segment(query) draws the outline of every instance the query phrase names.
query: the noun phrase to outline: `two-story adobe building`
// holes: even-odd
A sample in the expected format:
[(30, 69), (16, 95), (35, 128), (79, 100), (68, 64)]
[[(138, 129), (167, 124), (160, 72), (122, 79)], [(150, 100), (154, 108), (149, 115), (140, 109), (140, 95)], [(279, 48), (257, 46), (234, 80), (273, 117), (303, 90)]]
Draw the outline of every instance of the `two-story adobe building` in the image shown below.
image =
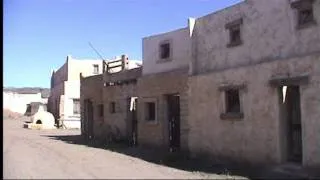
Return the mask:
[(80, 72), (85, 77), (103, 73), (102, 72), (103, 60), (79, 59), (72, 58), (70, 55), (68, 55), (64, 64), (56, 71), (52, 71), (51, 82), (51, 87), (50, 96), (48, 100), (48, 111), (54, 115), (56, 122), (61, 121), (66, 128), (80, 128), (81, 125), (80, 120)]
[(189, 82), (189, 141), (188, 145), (190, 152), (206, 154), (241, 161), (272, 163), (282, 163), (290, 161), (298, 162), (306, 166), (320, 165), (320, 120), (320, 25), (320, 0), (281, 1), (253, 0), (247, 0), (233, 6), (196, 19), (195, 25), (192, 36), (192, 53)]
[[(201, 154), (219, 159), (227, 159), (235, 161), (257, 163), (278, 163), (295, 162), (305, 166), (320, 166), (320, 160), (320, 95), (320, 0), (288, 0), (284, 1), (256, 0), (246, 0), (232, 6), (196, 19), (189, 19), (188, 27), (148, 37), (143, 38), (143, 65), (141, 77), (135, 76), (137, 82), (130, 96), (137, 96), (137, 123), (136, 130), (138, 144), (162, 147), (172, 150), (185, 150), (196, 156)], [(130, 105), (126, 102), (118, 106), (109, 98), (111, 102), (105, 101), (103, 111), (116, 112), (117, 108), (127, 110), (122, 105)], [(110, 97), (114, 94), (118, 97), (127, 98), (127, 93), (113, 93), (112, 89), (104, 87), (104, 93)], [(126, 117), (112, 114), (113, 121), (122, 120), (114, 123), (122, 126), (129, 122), (121, 121)], [(104, 76), (103, 83), (113, 83), (109, 76)], [(119, 88), (124, 91), (130, 91), (119, 86), (113, 89)]]

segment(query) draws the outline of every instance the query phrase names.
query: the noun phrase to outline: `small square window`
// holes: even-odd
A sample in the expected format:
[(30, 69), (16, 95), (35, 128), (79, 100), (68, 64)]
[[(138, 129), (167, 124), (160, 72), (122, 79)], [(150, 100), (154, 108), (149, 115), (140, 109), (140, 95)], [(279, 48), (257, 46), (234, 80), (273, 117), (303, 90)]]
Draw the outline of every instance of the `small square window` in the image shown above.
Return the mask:
[(99, 117), (103, 117), (104, 115), (104, 108), (103, 104), (100, 104), (98, 105)]
[(146, 102), (145, 105), (145, 117), (146, 121), (155, 121), (156, 117), (156, 106), (154, 102)]
[(111, 102), (110, 105), (110, 113), (115, 113), (116, 111), (115, 102)]
[(311, 23), (314, 21), (313, 15), (313, 11), (311, 7), (310, 9), (300, 10), (298, 12), (298, 22), (299, 26)]
[(170, 43), (163, 43), (165, 44), (161, 44), (160, 47), (160, 58), (162, 59), (166, 59), (170, 57)]
[(235, 89), (232, 89), (225, 91), (226, 105), (226, 113), (240, 113), (240, 101), (239, 90)]
[(97, 64), (93, 65), (94, 70), (93, 68), (93, 74), (98, 74), (99, 72), (99, 66)]
[(73, 99), (73, 114), (76, 115), (80, 114), (80, 100), (78, 99)]

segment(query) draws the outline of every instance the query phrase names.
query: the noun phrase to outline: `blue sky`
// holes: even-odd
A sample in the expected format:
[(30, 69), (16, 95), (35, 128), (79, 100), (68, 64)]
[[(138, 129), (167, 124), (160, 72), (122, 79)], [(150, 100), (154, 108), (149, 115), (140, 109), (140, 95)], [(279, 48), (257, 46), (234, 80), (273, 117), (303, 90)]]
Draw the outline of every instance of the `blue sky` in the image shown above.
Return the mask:
[(4, 86), (25, 87), (50, 87), (50, 82), (51, 70), (59, 68), (65, 61), (68, 54), (76, 58), (100, 58), (95, 53), (88, 44), (89, 40), (97, 50), (102, 54), (104, 58), (111, 58), (118, 55), (124, 54), (128, 54), (130, 59), (142, 59), (142, 38), (148, 36), (181, 28), (186, 26), (188, 17), (200, 17), (239, 2), (242, 0), (4, 0), (3, 33), (4, 38), (3, 42), (4, 48), (3, 64)]

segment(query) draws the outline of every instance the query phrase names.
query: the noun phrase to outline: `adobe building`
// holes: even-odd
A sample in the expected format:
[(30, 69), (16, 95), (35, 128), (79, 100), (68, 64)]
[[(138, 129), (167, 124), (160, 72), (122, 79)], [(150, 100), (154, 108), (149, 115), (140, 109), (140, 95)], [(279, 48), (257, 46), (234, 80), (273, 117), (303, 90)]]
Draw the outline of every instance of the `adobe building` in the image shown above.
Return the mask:
[(137, 82), (137, 78), (141, 75), (142, 70), (140, 61), (133, 60), (129, 60), (126, 55), (122, 55), (121, 59), (105, 62), (103, 68), (104, 66), (103, 74), (89, 77), (81, 78), (81, 94), (82, 124), (83, 124), (82, 133), (85, 137), (90, 138), (100, 139), (114, 141), (130, 141), (130, 143), (136, 140), (134, 129), (137, 129), (132, 125), (136, 125), (136, 104), (137, 90), (136, 86)]
[(142, 145), (153, 146), (165, 149), (169, 151), (181, 149), (187, 150), (188, 140), (188, 80), (189, 63), (191, 56), (191, 48), (190, 29), (193, 25), (192, 21), (189, 21), (190, 25), (187, 27), (165, 33), (143, 38), (143, 68), (142, 75), (138, 80), (138, 143)]
[(56, 123), (60, 122), (59, 125), (63, 123), (64, 127), (69, 128), (76, 128), (80, 129), (81, 124), (80, 121), (80, 78), (79, 74), (81, 73), (85, 77), (103, 73), (102, 72), (103, 60), (96, 60), (76, 59), (68, 55), (64, 64), (56, 71), (52, 71), (51, 82), (51, 91), (50, 96), (48, 100), (48, 111), (54, 115)]
[[(97, 125), (105, 133), (102, 137), (108, 138), (111, 131), (112, 136), (128, 137), (128, 114), (129, 104), (137, 114), (137, 123), (134, 135), (139, 145), (153, 146), (170, 150), (188, 151), (193, 156), (203, 155), (217, 159), (244, 162), (268, 164), (297, 163), (303, 166), (320, 167), (320, 95), (320, 0), (296, 0), (280, 1), (260, 0), (246, 0), (232, 6), (196, 19), (189, 18), (188, 27), (165, 33), (143, 38), (143, 66), (140, 78), (138, 71), (132, 71), (135, 83), (123, 85), (129, 78), (124, 71), (117, 75), (103, 74), (104, 85), (102, 95), (96, 94), (103, 102), (104, 126)], [(138, 97), (133, 100), (129, 102), (129, 97)], [(97, 84), (93, 87), (102, 87)]]
[(306, 166), (320, 166), (320, 95), (320, 0), (277, 1), (257, 0), (247, 0), (238, 4), (208, 15), (196, 19), (192, 35), (192, 54), (189, 81), (189, 121), (188, 148), (194, 154), (205, 154), (219, 158), (224, 158), (255, 163), (277, 163), (296, 162)]

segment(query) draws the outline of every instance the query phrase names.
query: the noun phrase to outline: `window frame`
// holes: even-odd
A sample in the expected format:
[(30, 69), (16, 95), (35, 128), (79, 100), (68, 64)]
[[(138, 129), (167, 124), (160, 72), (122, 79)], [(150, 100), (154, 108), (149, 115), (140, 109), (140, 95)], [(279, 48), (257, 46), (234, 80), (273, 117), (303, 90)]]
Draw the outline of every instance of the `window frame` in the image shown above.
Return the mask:
[(99, 74), (99, 65), (97, 64), (93, 64), (93, 74)]
[[(242, 30), (243, 18), (239, 18), (239, 19), (234, 20), (226, 24), (225, 27), (226, 28), (228, 32), (229, 40), (227, 45), (228, 49), (230, 47), (240, 46), (239, 45), (243, 44)], [(239, 31), (239, 38), (237, 38), (236, 40), (232, 40), (235, 38), (232, 38), (234, 32), (237, 32), (235, 31)]]
[[(161, 63), (170, 61), (172, 60), (173, 50), (173, 46), (172, 39), (168, 39), (164, 40), (160, 41), (160, 42), (158, 46), (158, 58), (157, 63)], [(169, 46), (169, 53), (168, 57), (162, 58), (162, 46), (166, 44), (170, 45)]]
[[(221, 113), (220, 114), (220, 119), (225, 120), (240, 120), (244, 118), (243, 107), (243, 95), (246, 90), (247, 92), (247, 86), (244, 84), (239, 84), (237, 85), (223, 85), (219, 87), (219, 91), (222, 92), (222, 99), (223, 109)], [(238, 91), (239, 105), (239, 112), (236, 112), (228, 111), (227, 93), (231, 90), (236, 90)]]
[[(313, 6), (314, 0), (299, 0), (291, 3), (291, 8), (292, 8), (296, 10), (296, 25), (297, 29), (303, 29), (317, 24), (315, 19), (314, 12), (314, 8)], [(311, 20), (304, 23), (301, 23), (301, 13), (306, 10), (310, 10), (311, 12), (312, 19)]]
[[(158, 124), (158, 106), (157, 99), (155, 98), (146, 98), (142, 100), (143, 104), (143, 119), (146, 123), (153, 124)], [(147, 104), (150, 103), (154, 103), (154, 118), (153, 120), (149, 119), (148, 114), (149, 112), (148, 111)]]
[[(80, 100), (79, 98), (75, 98), (71, 100), (73, 100), (73, 115), (80, 115), (81, 113)], [(75, 104), (76, 100), (78, 103), (79, 108), (78, 106), (79, 109), (78, 110), (80, 111), (78, 112), (76, 111)]]

